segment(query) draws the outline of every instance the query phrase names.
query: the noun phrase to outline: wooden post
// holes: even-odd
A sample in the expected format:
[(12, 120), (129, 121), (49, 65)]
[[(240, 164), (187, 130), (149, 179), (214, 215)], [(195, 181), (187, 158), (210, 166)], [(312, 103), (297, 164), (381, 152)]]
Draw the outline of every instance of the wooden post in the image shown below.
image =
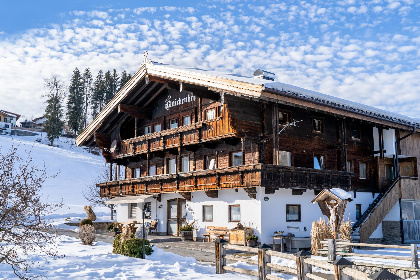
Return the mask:
[(418, 269), (419, 267), (418, 261), (417, 244), (411, 244), (411, 252), (412, 264), (412, 268), (414, 268)]
[(109, 181), (112, 181), (113, 179), (112, 172), (112, 168), (113, 164), (111, 161), (110, 166), (110, 172), (109, 170), (110, 176)]
[(215, 247), (216, 263), (216, 274), (224, 274), (225, 272), (224, 268), (222, 267), (226, 265), (226, 261), (225, 257), (226, 253), (226, 250), (223, 245), (228, 241), (226, 241), (220, 238), (218, 238), (215, 243)]
[(310, 280), (306, 276), (307, 273), (312, 273), (312, 265), (305, 263), (305, 258), (307, 258), (311, 256), (312, 255), (308, 252), (302, 250), (294, 254), (296, 256), (297, 274), (297, 279), (300, 280)]
[(259, 280), (264, 280), (268, 279), (266, 277), (267, 274), (271, 274), (271, 268), (269, 267), (267, 267), (267, 263), (270, 263), (271, 261), (271, 256), (266, 254), (266, 250), (271, 247), (265, 244), (262, 245), (260, 245), (258, 251), (258, 272)]
[(350, 280), (353, 278), (343, 273), (343, 268), (348, 267), (350, 267), (355, 264), (343, 257), (339, 259), (334, 261), (334, 272), (335, 280)]
[(336, 248), (335, 243), (336, 243), (335, 239), (328, 239), (328, 261), (335, 261), (336, 259)]

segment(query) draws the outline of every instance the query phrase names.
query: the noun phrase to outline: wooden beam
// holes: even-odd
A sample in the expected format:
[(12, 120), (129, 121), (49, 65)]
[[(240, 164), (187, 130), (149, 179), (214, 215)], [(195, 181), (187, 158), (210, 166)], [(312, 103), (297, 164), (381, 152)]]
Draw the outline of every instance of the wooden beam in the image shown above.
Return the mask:
[(109, 149), (111, 145), (111, 134), (96, 132), (94, 134), (94, 140), (101, 149), (105, 149), (103, 148)]
[(164, 89), (167, 89), (167, 85), (165, 84), (159, 88), (156, 92), (156, 93), (153, 94), (151, 98), (149, 98), (145, 104), (142, 106), (145, 107), (151, 103)]
[(191, 201), (191, 192), (179, 192), (179, 193), (182, 197), (188, 201)]
[(129, 115), (137, 118), (148, 119), (150, 120), (152, 116), (152, 109), (148, 108), (143, 108), (138, 106), (125, 104), (119, 104), (118, 107), (118, 113), (124, 112), (122, 113), (128, 113)]
[(205, 192), (205, 193), (208, 197), (213, 198), (218, 198), (218, 190), (208, 190), (206, 191)]

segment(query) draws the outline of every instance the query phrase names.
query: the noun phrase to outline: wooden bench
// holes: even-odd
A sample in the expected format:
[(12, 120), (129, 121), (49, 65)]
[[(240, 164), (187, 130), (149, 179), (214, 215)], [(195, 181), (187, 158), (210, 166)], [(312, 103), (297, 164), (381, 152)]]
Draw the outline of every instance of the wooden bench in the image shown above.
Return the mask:
[(202, 235), (204, 236), (203, 241), (204, 243), (207, 237), (208, 242), (210, 242), (210, 238), (211, 236), (215, 236), (217, 238), (224, 238), (225, 235), (227, 235), (227, 227), (213, 226), (207, 226), (206, 229), (206, 233)]

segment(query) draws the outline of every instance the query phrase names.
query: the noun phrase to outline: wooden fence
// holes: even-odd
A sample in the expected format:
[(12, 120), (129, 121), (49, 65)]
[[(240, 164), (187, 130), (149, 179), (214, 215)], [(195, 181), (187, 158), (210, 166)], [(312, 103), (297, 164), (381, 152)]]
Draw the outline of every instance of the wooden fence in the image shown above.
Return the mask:
[[(329, 280), (333, 279), (338, 280), (353, 280), (390, 279), (404, 279), (384, 269), (379, 273), (370, 274), (351, 268), (355, 264), (345, 258), (335, 259), (335, 249), (331, 249), (328, 256), (330, 261), (310, 258), (311, 254), (305, 251), (301, 251), (294, 254), (285, 253), (274, 251), (269, 249), (270, 247), (264, 244), (256, 248), (228, 244), (228, 242), (222, 239), (217, 239), (215, 243), (216, 265), (216, 274), (222, 274), (228, 271), (255, 276), (260, 280), (284, 280), (285, 278), (271, 274), (274, 272), (296, 276), (298, 280)], [(247, 262), (246, 263), (257, 266), (256, 270), (247, 269), (231, 266), (226, 264), (226, 260)], [(277, 264), (271, 262), (272, 256), (294, 261), (296, 268)], [(313, 272), (314, 266), (330, 273)], [(234, 250), (234, 254), (227, 254), (227, 250)], [(254, 260), (250, 257), (258, 255), (258, 260)], [(247, 254), (242, 256), (236, 251), (244, 252)]]

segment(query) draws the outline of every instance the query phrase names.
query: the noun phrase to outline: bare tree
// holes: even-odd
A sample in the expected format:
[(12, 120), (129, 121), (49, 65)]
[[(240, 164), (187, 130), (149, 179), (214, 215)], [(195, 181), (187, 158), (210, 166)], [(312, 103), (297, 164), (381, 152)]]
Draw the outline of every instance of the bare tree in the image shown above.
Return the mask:
[(94, 183), (87, 185), (83, 193), (84, 198), (91, 203), (92, 206), (105, 206), (110, 208), (111, 212), (111, 220), (113, 220), (114, 210), (114, 205), (106, 205), (105, 203), (108, 199), (104, 198), (100, 196), (100, 188), (96, 186), (96, 184), (108, 181), (110, 177), (110, 171), (105, 165), (103, 170), (100, 172), (98, 172), (98, 175)]
[(28, 254), (36, 253), (40, 258), (57, 257), (57, 252), (54, 245), (56, 240), (52, 235), (52, 227), (44, 217), (60, 207), (62, 203), (54, 204), (43, 203), (41, 200), (41, 193), (42, 185), (48, 177), (46, 173), (45, 167), (41, 168), (35, 167), (30, 156), (26, 159), (20, 158), (17, 154), (17, 148), (13, 147), (5, 154), (0, 153), (0, 160), (2, 164), (0, 166), (0, 263), (5, 263), (11, 266), (15, 274), (22, 279), (30, 279), (28, 275), (36, 263), (27, 258)]

